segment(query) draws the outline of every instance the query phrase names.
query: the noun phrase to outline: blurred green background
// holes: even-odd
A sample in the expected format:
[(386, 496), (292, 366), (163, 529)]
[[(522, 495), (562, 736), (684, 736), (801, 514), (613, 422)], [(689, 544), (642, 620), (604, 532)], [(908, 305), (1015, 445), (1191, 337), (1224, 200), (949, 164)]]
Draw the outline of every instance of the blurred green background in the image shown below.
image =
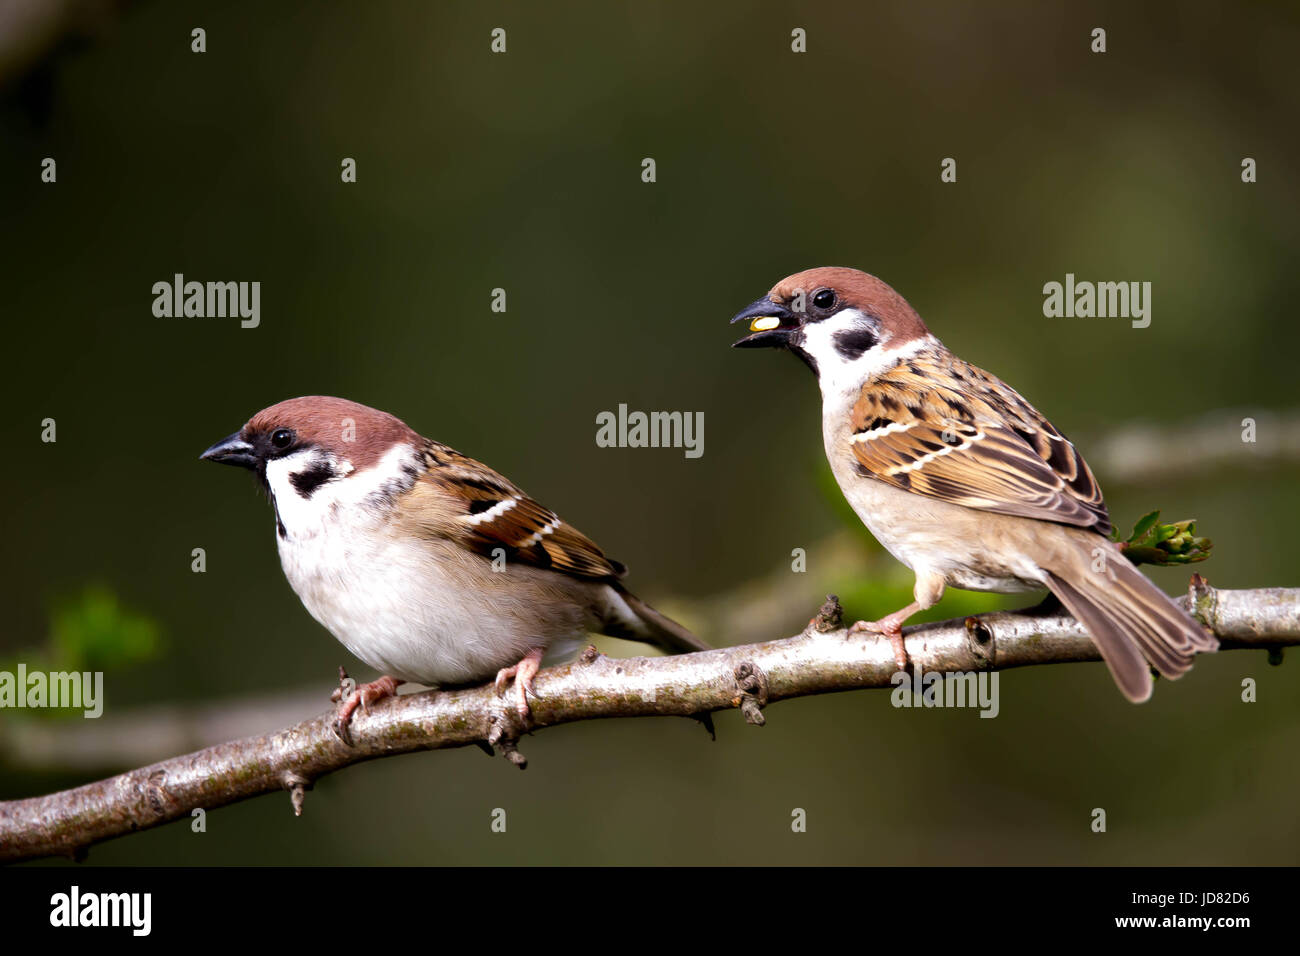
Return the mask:
[[(104, 723), (139, 706), (195, 706), (316, 689), (322, 711), (338, 664), (373, 677), (305, 613), (278, 568), (270, 509), (248, 476), (197, 462), (197, 453), (267, 404), (302, 393), (340, 394), (396, 413), (416, 429), (495, 466), (629, 565), (632, 588), (716, 640), (755, 594), (777, 599), (725, 641), (764, 640), (794, 633), (834, 588), (858, 618), (897, 607), (911, 581), (853, 522), (826, 480), (816, 383), (791, 356), (730, 351), (729, 317), (787, 274), (816, 265), (856, 265), (895, 285), (954, 352), (1015, 384), (1092, 458), (1118, 526), (1157, 506), (1169, 520), (1195, 516), (1217, 550), (1199, 570), (1220, 588), (1299, 584), (1295, 464), (1240, 442), (1240, 418), (1283, 422), (1296, 405), (1300, 9), (1294, 5), (846, 3), (143, 3), (123, 5), (7, 71), (0, 110), (4, 281), (3, 660), (30, 659), (62, 618), (109, 600), (143, 646), (110, 662)], [(1003, 673), (1001, 714), (891, 708), (888, 693), (862, 692), (780, 703), (761, 730), (721, 713), (716, 743), (689, 720), (594, 721), (525, 738), (526, 774), (471, 749), (376, 761), (321, 780), (296, 821), (283, 794), (212, 812), (204, 835), (181, 823), (93, 848), (90, 863), (830, 863), (1300, 863), (1300, 661), (1268, 668), (1263, 652), (1211, 656), (1140, 708), (1126, 704), (1099, 663)], [(1163, 428), (1212, 419), (1219, 463), (1149, 479), (1112, 477), (1091, 449), (1134, 420)], [(180, 272), (193, 279), (261, 281), (261, 327), (244, 331), (234, 319), (155, 319), (151, 286)], [(1070, 272), (1081, 279), (1152, 281), (1154, 321), (1043, 318), (1041, 286)], [(595, 446), (595, 415), (618, 407), (705, 412), (705, 454)], [(74, 786), (122, 766), (36, 766), (0, 753), (0, 799)], [(930, 619), (1017, 602), (951, 592)], [(1185, 587), (1186, 571), (1151, 572), (1170, 593)], [(0, 740), (32, 715), (0, 712)], [(39, 182), (43, 157), (57, 158), (58, 184)], [(489, 52), (491, 28), (507, 29), (508, 53)], [(794, 547), (808, 549), (807, 574), (788, 572)], [(1259, 680), (1259, 703), (1239, 701), (1245, 676)], [(357, 159), (358, 183), (340, 183), (342, 158)], [(1090, 832), (1092, 808), (1107, 808), (1108, 833)], [(1108, 30), (1108, 52), (1089, 52), (1093, 27)], [(207, 30), (207, 53), (190, 53), (191, 28)], [(940, 183), (942, 158), (957, 159), (958, 182)], [(790, 52), (792, 28), (807, 30), (808, 53)], [(57, 444), (39, 441), (43, 418), (57, 419)], [(507, 809), (508, 833), (490, 832), (494, 807)], [(1239, 178), (1245, 156), (1258, 160), (1257, 184)], [(808, 811), (807, 833), (790, 832), (794, 807)], [(657, 183), (641, 182), (642, 158), (657, 160)], [(207, 573), (190, 571), (194, 547), (207, 549)], [(489, 311), (495, 287), (507, 290), (508, 312)]]

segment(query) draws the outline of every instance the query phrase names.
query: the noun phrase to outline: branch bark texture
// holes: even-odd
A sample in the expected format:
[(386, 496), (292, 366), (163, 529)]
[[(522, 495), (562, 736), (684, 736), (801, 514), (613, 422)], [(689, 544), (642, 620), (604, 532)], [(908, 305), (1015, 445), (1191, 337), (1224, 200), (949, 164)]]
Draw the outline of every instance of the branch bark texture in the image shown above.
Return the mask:
[[(869, 633), (850, 637), (840, 621), (839, 605), (831, 598), (804, 632), (785, 639), (672, 657), (612, 659), (590, 649), (572, 663), (542, 671), (537, 678), (532, 725), (524, 728), (512, 707), (488, 686), (405, 695), (379, 703), (368, 716), (357, 712), (352, 729), (354, 746), (347, 746), (332, 732), (333, 709), (278, 732), (229, 742), (52, 795), (0, 803), (0, 860), (10, 861), (55, 855), (77, 856), (92, 844), (189, 816), (195, 808), (213, 809), (268, 792), (288, 790), (294, 812), (301, 813), (305, 791), (321, 776), (358, 762), (409, 752), (469, 745), (493, 746), (519, 767), (527, 763), (514, 745), (523, 733), (568, 722), (609, 717), (690, 716), (709, 722), (711, 713), (738, 707), (750, 723), (763, 724), (763, 707), (788, 698), (863, 688), (890, 688), (897, 669), (889, 642)], [(927, 672), (993, 671), (1031, 665), (1100, 660), (1094, 644), (1078, 623), (1065, 613), (1002, 612), (906, 628), (906, 645), (913, 664)], [(1215, 590), (1197, 577), (1183, 603), (1219, 637), (1223, 649), (1272, 649), (1300, 643), (1300, 589)]]

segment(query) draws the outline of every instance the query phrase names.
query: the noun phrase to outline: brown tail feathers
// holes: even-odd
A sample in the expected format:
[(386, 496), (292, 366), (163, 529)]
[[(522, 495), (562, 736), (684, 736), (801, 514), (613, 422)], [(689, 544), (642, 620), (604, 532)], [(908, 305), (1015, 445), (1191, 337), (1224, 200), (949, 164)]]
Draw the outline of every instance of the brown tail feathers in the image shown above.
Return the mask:
[(656, 610), (620, 586), (615, 586), (618, 594), (635, 616), (634, 620), (609, 620), (604, 631), (612, 636), (655, 644), (670, 653), (687, 653), (711, 649), (708, 645), (681, 625)]
[(1149, 667), (1154, 667), (1164, 678), (1175, 679), (1189, 671), (1196, 653), (1217, 651), (1219, 642), (1178, 606), (1107, 541), (1101, 558), (1094, 553), (1098, 538), (1075, 538), (1079, 551), (1048, 572), (1047, 586), (1090, 633), (1121, 692), (1131, 701), (1142, 702), (1151, 696), (1153, 684)]

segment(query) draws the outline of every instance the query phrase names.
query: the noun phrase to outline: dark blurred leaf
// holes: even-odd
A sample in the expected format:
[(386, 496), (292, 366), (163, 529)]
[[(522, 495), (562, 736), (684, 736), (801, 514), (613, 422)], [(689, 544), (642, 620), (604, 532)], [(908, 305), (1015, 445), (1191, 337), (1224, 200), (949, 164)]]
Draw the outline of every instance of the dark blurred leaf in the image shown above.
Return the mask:
[(156, 656), (161, 646), (159, 628), (152, 619), (123, 607), (115, 593), (102, 585), (91, 585), (74, 597), (60, 600), (52, 611), (50, 641), (54, 657), (52, 670), (106, 670), (151, 659)]

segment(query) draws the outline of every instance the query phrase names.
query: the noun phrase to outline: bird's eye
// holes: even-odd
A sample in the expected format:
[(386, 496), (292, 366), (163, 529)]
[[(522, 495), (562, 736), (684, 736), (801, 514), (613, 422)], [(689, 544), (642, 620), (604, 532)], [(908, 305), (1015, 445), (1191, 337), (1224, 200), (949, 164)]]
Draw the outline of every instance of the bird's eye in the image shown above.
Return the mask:
[(829, 289), (821, 289), (814, 294), (812, 300), (814, 305), (821, 309), (830, 309), (835, 303), (836, 298), (834, 292)]
[(295, 436), (293, 430), (281, 428), (274, 431), (270, 437), (271, 444), (276, 448), (282, 450), (287, 448), (293, 443)]

